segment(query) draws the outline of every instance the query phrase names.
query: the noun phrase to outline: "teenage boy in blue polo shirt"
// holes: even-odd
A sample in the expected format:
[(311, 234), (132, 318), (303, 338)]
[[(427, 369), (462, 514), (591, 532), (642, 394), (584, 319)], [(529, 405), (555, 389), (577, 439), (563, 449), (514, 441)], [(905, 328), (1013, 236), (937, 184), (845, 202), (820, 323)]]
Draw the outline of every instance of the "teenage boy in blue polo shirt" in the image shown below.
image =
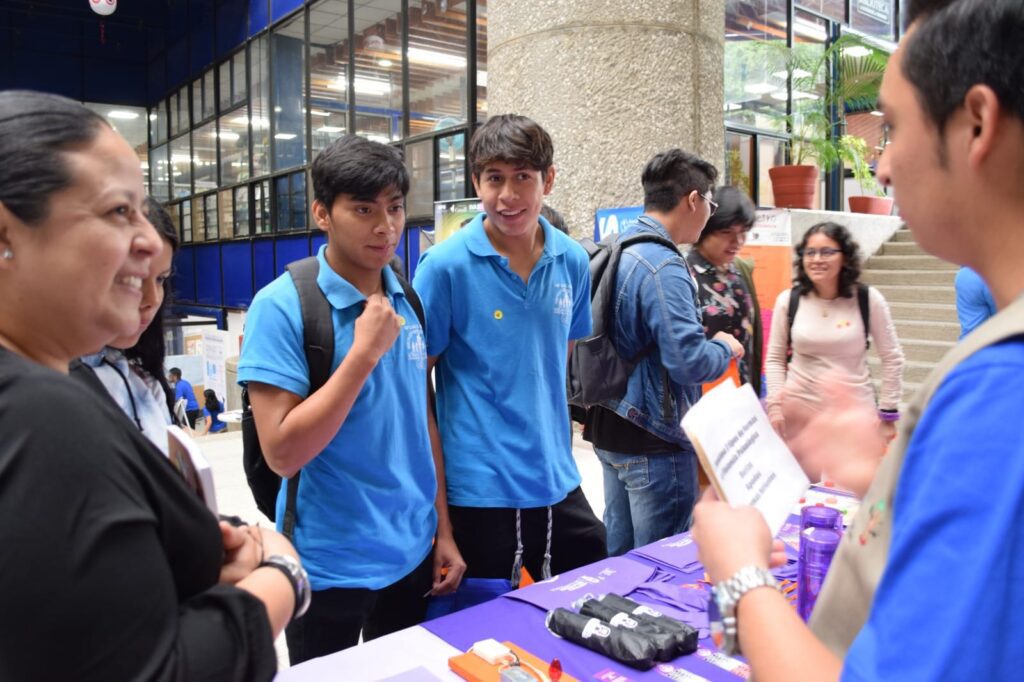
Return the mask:
[[(431, 447), (434, 418), (428, 418), (426, 358), (422, 326), (389, 264), (405, 223), (404, 199), (410, 184), (399, 150), (351, 135), (336, 140), (315, 159), (312, 168), (314, 221), (329, 237), (317, 256), (320, 267), (317, 282), (331, 306), (336, 345), (332, 374), (324, 386), (310, 395), (298, 293), (290, 274), (283, 274), (257, 294), (248, 313), (238, 381), (247, 385), (262, 449), (270, 468), (288, 478), (301, 469), (296, 505), (295, 545), (310, 576), (314, 596), (305, 617), (290, 624), (286, 633), (292, 664), (331, 653), (356, 644), (361, 630), (364, 641), (422, 622), (426, 606), (425, 593), (443, 594), (455, 590), (465, 567), (453, 541), (447, 514), (442, 459)], [(277, 519), (282, 519), (286, 486), (282, 486), (277, 503)]]
[(555, 179), (551, 138), (538, 124), (520, 115), (492, 116), (471, 139), (469, 151), (473, 184), (486, 211), (449, 239), (425, 252), (413, 282), (426, 307), (428, 366), (436, 368), (438, 420), (444, 453), (450, 512), (455, 538), (468, 566), (468, 577), (517, 579), (522, 564), (537, 578), (569, 570), (606, 557), (605, 531), (580, 489), (580, 476), (572, 457), (570, 428), (565, 397), (567, 352), (572, 342), (591, 333), (589, 260), (583, 248), (538, 216)]

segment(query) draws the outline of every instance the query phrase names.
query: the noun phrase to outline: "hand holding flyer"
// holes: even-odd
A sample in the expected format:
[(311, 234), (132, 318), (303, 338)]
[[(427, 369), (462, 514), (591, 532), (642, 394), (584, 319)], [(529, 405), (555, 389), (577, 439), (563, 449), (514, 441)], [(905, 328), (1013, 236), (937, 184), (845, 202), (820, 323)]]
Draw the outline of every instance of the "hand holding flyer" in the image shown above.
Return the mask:
[(726, 381), (710, 391), (686, 413), (682, 421), (682, 427), (691, 441), (718, 497), (734, 506), (747, 505), (755, 507), (764, 517), (774, 538), (794, 507), (811, 483), (786, 445), (771, 426), (752, 388), (748, 384), (738, 387)]

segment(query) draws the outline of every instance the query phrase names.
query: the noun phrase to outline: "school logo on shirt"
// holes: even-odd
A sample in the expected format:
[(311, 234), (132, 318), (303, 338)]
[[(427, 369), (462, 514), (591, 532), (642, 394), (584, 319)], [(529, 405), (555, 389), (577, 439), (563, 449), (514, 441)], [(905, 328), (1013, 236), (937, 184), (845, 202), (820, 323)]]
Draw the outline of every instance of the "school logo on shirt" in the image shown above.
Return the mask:
[(572, 297), (572, 290), (570, 284), (555, 284), (556, 289), (554, 310), (555, 314), (559, 316), (564, 324), (568, 326), (571, 322), (573, 302)]
[(407, 332), (406, 337), (405, 344), (407, 355), (407, 359), (415, 363), (418, 368), (425, 370), (427, 357), (426, 346), (422, 328), (420, 324), (410, 325), (405, 327)]

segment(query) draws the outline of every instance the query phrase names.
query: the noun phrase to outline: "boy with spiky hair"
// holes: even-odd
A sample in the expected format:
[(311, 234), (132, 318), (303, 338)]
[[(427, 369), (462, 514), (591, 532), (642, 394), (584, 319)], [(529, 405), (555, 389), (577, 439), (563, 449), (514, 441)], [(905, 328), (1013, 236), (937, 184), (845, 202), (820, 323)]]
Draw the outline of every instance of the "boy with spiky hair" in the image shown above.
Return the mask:
[(428, 364), (435, 369), (439, 429), (443, 448), (454, 537), (468, 565), (468, 576), (518, 580), (523, 565), (538, 579), (592, 562), (606, 556), (605, 531), (580, 489), (580, 476), (573, 459), (565, 391), (567, 358), (572, 342), (591, 333), (589, 262), (585, 250), (539, 215), (554, 182), (553, 147), (547, 131), (524, 116), (503, 115), (490, 118), (474, 135), (468, 148), (473, 182), (485, 210), (454, 236), (425, 252), (413, 282), (426, 307)]

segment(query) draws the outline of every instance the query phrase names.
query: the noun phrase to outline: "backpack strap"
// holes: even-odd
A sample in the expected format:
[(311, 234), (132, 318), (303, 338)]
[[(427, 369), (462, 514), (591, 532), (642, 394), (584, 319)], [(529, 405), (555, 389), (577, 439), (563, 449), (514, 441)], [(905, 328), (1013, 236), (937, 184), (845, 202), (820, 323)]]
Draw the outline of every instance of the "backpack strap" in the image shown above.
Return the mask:
[(857, 296), (860, 313), (863, 324), (865, 337), (865, 348), (870, 349), (870, 312), (869, 289), (865, 284), (858, 283), (857, 288)]
[(402, 271), (402, 263), (397, 257), (390, 260), (390, 265), (401, 287), (406, 298), (414, 310), (424, 330), (424, 335), (426, 330), (425, 312), (420, 299), (410, 283)]
[[(329, 378), (334, 355), (334, 330), (331, 306), (317, 282), (320, 262), (314, 255), (289, 264), (286, 268), (292, 278), (298, 293), (303, 327), (304, 349), (310, 376), (310, 394), (321, 388)], [(296, 501), (301, 470), (288, 480), (285, 511), (282, 524), (284, 536), (292, 540), (296, 521)]]
[(787, 365), (792, 356), (792, 329), (799, 306), (802, 295), (802, 289), (797, 285), (791, 287), (787, 313), (787, 349), (786, 351)]

